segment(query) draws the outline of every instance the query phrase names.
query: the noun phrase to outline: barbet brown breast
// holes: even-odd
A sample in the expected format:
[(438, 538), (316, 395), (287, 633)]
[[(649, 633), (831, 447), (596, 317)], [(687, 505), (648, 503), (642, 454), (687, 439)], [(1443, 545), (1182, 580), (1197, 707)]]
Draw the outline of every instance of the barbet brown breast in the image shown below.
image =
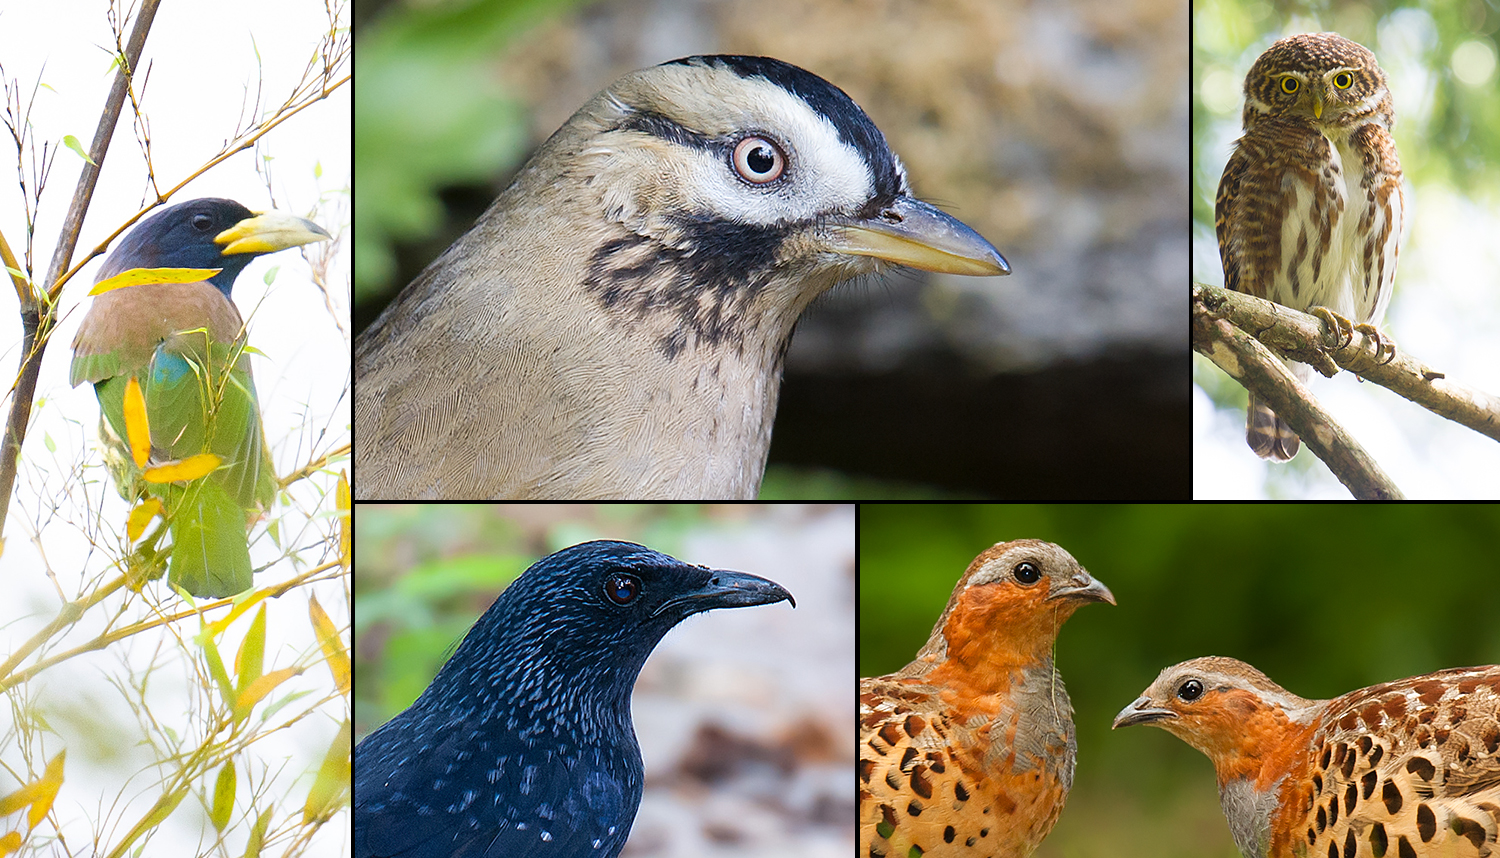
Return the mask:
[(1289, 693), (1251, 666), (1230, 658), (1206, 657), (1171, 666), (1116, 718), (1115, 727), (1149, 723), (1164, 728), (1207, 755), (1215, 766), (1223, 810), (1241, 854), (1252, 858), (1496, 858), (1500, 810), (1500, 666), (1456, 668), (1364, 688), (1331, 700), (1307, 700)]
[(1112, 594), (1059, 546), (1036, 540), (1020, 540), (994, 545), (972, 561), (916, 660), (895, 674), (861, 680), (859, 731), (860, 856), (870, 858), (924, 856), (931, 858), (1019, 858), (1030, 855), (1057, 821), (1073, 778), (1076, 745), (1071, 704), (1053, 663), (1052, 651), (1060, 625), (1082, 604), (1096, 600), (1115, 604)]

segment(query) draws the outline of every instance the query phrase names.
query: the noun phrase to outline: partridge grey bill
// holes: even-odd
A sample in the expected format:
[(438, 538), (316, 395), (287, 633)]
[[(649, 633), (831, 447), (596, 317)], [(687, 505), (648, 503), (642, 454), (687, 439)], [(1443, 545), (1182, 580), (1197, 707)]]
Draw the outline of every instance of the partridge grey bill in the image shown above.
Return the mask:
[(980, 276), (1010, 274), (1010, 268), (1003, 256), (985, 239), (964, 223), (928, 204), (907, 196), (901, 196), (871, 219), (849, 219), (838, 223), (828, 248), (842, 254), (867, 256), (928, 271)]

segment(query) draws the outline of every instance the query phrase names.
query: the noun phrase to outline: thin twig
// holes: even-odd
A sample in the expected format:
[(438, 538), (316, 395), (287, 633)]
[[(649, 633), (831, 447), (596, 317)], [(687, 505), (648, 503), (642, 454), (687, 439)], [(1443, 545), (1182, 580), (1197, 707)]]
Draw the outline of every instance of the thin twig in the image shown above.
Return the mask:
[(124, 103), (131, 71), (139, 59), (160, 0), (143, 0), (127, 44), (120, 45), (120, 29), (115, 29), (121, 62), (104, 107), (90, 150), (90, 158), (84, 163), (47, 275), (40, 289), (33, 285), (21, 302), (23, 335), (22, 366), (13, 393), (12, 406), (3, 444), (0, 448), (0, 530), (2, 534), (15, 478), (17, 464), (31, 411), (43, 352), (56, 321), (50, 307), (55, 306), (56, 290), (46, 288), (46, 284), (54, 283), (71, 258), (111, 138)]
[(280, 479), (280, 484), (283, 489), (298, 481), (306, 478), (328, 466), (332, 462), (341, 458), (347, 458), (350, 454), (353, 447), (349, 444), (345, 444), (308, 463), (297, 470)]

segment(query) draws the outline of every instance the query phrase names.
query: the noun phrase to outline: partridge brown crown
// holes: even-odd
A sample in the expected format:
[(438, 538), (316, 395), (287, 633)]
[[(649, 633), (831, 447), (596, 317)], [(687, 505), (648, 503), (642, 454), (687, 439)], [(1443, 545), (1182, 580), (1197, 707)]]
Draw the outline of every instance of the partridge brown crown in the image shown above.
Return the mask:
[(1498, 856), (1496, 827), (1500, 825), (1500, 665), (1451, 669), (1356, 690), (1332, 700), (1307, 700), (1287, 692), (1251, 666), (1230, 658), (1206, 657), (1167, 667), (1143, 694), (1118, 714), (1114, 727), (1145, 723), (1163, 727), (1209, 757), (1215, 766), (1222, 805), (1239, 851), (1247, 858), (1487, 858)]
[(1112, 594), (1061, 547), (1035, 539), (993, 545), (970, 564), (917, 659), (897, 673), (861, 681), (859, 732), (860, 855), (864, 858), (895, 856), (1020, 858), (1030, 855), (1057, 820), (1073, 778), (1076, 745), (1071, 704), (1053, 663), (1052, 651), (1060, 626), (1080, 605), (1094, 601), (1115, 602)]

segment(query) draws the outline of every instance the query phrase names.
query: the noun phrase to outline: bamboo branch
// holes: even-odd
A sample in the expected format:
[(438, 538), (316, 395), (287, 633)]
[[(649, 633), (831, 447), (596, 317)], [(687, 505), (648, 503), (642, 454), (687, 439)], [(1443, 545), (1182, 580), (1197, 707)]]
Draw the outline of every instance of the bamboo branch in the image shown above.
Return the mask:
[(0, 530), (2, 534), (16, 473), (17, 464), (30, 415), (46, 342), (57, 321), (51, 310), (57, 294), (47, 286), (54, 283), (70, 261), (114, 130), (125, 100), (129, 79), (140, 57), (160, 0), (143, 0), (127, 43), (122, 46), (120, 66), (107, 98), (90, 150), (90, 159), (84, 163), (45, 281), (26, 291), (21, 308), (23, 332), (22, 367), (13, 391), (12, 406), (3, 444), (0, 448)]
[(328, 466), (331, 461), (349, 457), (353, 445), (345, 444), (317, 458), (279, 480), (280, 486), (283, 490), (298, 481), (306, 478)]

